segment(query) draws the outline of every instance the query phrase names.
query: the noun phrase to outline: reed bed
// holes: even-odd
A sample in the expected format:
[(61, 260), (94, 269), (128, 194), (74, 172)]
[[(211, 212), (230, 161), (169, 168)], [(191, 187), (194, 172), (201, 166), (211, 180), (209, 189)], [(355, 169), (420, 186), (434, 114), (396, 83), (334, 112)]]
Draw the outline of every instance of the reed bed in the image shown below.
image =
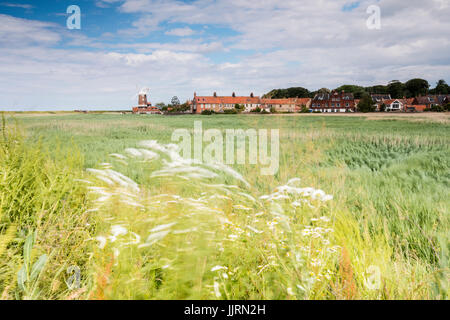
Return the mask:
[[(10, 119), (3, 122), (0, 155), (0, 294), (3, 299), (448, 299), (449, 153), (448, 125), (440, 123), (380, 120), (374, 121), (356, 117), (247, 117), (231, 116), (205, 117), (189, 116), (165, 118), (110, 115), (62, 115), (36, 118), (22, 114), (17, 125)], [(279, 128), (281, 135), (280, 171), (274, 176), (261, 177), (257, 167), (245, 165), (228, 167), (218, 163), (206, 165), (181, 157), (177, 146), (170, 143), (171, 131), (176, 128), (189, 128), (193, 121), (206, 119), (204, 128)]]

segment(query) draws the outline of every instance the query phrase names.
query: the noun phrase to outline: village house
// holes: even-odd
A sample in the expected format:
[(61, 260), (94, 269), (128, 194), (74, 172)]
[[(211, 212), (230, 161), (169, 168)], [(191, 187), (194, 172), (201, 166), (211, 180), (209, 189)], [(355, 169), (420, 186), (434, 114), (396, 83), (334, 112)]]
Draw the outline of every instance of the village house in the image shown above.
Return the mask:
[(286, 98), (284, 99), (262, 99), (261, 102), (262, 108), (270, 110), (274, 108), (276, 112), (285, 112), (290, 113), (297, 112), (301, 111), (303, 107), (309, 109), (311, 104), (311, 98)]
[(413, 99), (413, 105), (425, 105), (427, 109), (428, 109), (434, 106), (444, 106), (450, 99), (450, 95), (429, 95), (427, 96), (420, 96)]
[(373, 100), (375, 103), (379, 103), (383, 101), (384, 100), (390, 100), (392, 99), (390, 94), (371, 94), (371, 96)]
[(333, 113), (354, 112), (356, 109), (356, 105), (353, 93), (346, 93), (343, 91), (340, 92), (334, 91), (330, 93), (320, 93), (316, 94), (311, 103), (311, 110), (316, 111)]
[(192, 105), (193, 113), (202, 113), (202, 111), (207, 110), (213, 111), (219, 113), (223, 112), (228, 109), (233, 109), (236, 104), (243, 105), (246, 112), (261, 106), (260, 97), (255, 97), (252, 93), (249, 97), (241, 96), (236, 96), (234, 92), (231, 96), (217, 96), (216, 92), (214, 92), (213, 96), (198, 96), (194, 92), (194, 97)]

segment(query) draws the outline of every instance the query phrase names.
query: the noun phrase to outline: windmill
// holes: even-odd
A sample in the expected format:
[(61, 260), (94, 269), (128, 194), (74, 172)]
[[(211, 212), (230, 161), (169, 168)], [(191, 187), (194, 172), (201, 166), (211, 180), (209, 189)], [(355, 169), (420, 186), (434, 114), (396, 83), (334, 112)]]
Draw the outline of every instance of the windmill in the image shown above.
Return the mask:
[(146, 107), (148, 106), (147, 97), (150, 91), (150, 89), (148, 88), (141, 88), (139, 92), (132, 97), (133, 100), (135, 100), (137, 96), (138, 98), (138, 106), (141, 107)]

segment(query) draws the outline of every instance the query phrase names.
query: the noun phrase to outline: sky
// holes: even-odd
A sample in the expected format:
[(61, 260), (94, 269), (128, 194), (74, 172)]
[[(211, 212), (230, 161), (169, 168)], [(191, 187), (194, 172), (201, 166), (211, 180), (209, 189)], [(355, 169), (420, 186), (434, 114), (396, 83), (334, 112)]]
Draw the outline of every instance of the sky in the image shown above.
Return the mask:
[[(194, 91), (199, 95), (231, 95), (233, 91), (238, 95), (261, 95), (273, 89), (300, 86), (313, 90), (325, 87), (332, 89), (344, 84), (355, 84), (366, 86), (385, 84), (392, 80), (406, 81), (417, 77), (427, 79), (432, 86), (441, 78), (450, 83), (450, 0), (230, 0), (69, 0), (0, 0), (0, 110), (125, 110), (137, 104), (136, 94), (141, 88), (149, 87), (151, 103), (168, 102), (176, 95), (182, 102), (193, 98)], [(81, 9), (80, 29), (68, 29), (67, 20), (73, 21), (66, 8), (75, 4)], [(367, 8), (376, 5), (380, 10), (380, 28), (374, 28), (367, 25), (374, 13)]]

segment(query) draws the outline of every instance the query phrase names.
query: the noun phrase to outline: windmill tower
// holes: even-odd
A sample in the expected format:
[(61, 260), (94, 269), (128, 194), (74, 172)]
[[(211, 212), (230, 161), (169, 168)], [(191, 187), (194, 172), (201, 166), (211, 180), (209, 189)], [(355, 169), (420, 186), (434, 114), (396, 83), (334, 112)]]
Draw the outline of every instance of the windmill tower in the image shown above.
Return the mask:
[(145, 88), (141, 89), (138, 95), (138, 107), (147, 107), (148, 105), (148, 103), (147, 96), (150, 90), (149, 88)]

